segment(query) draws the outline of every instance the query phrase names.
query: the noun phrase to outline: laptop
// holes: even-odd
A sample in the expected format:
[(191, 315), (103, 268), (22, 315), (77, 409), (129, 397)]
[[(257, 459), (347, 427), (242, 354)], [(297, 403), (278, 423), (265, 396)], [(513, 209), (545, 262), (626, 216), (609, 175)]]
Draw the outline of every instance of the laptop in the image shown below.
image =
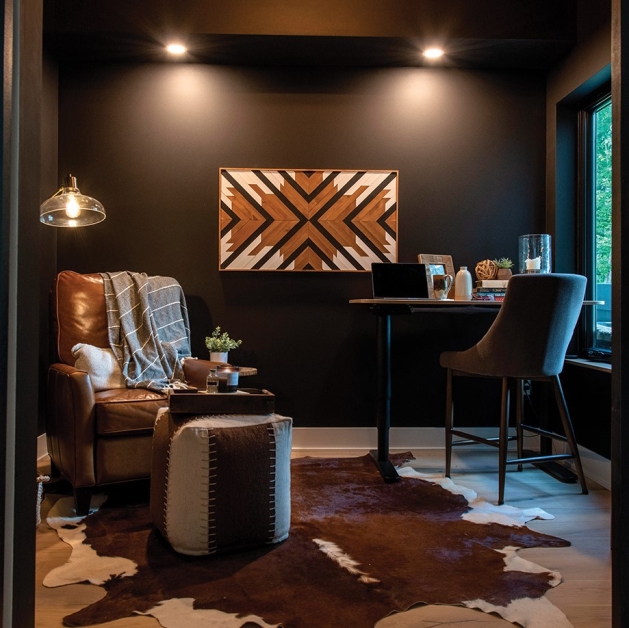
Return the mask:
[(371, 267), (372, 277), (372, 290), (373, 298), (384, 299), (401, 299), (405, 300), (414, 299), (429, 299), (427, 277), (425, 264), (415, 263), (372, 263)]

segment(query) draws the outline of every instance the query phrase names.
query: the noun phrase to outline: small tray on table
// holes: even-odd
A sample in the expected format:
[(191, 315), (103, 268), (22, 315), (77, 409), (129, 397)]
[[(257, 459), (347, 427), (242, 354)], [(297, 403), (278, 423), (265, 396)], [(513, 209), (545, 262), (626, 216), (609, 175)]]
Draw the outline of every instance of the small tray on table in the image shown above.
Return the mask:
[(220, 393), (208, 394), (204, 392), (170, 394), (169, 399), (170, 412), (174, 414), (269, 414), (275, 411), (275, 395), (264, 389), (248, 388), (240, 388), (234, 393)]

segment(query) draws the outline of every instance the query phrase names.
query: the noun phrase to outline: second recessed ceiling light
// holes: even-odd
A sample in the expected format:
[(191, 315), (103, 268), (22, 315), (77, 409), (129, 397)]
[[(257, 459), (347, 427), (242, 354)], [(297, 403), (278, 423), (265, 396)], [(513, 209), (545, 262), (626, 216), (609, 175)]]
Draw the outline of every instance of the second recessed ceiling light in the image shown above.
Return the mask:
[(166, 46), (166, 50), (170, 53), (175, 55), (179, 55), (184, 54), (187, 50), (187, 49), (184, 45), (176, 43), (174, 43)]
[(434, 47), (433, 48), (429, 48), (423, 51), (423, 56), (429, 59), (437, 59), (443, 56), (444, 54), (444, 50), (440, 48)]

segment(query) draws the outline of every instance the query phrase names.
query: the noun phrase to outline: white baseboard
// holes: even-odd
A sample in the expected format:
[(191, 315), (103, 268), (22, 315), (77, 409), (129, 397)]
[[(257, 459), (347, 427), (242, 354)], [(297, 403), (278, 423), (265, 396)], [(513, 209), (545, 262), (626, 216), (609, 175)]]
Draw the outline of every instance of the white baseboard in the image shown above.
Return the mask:
[[(611, 490), (611, 461), (586, 448), (579, 446), (579, 451), (585, 476), (608, 490)], [(573, 463), (569, 459), (568, 464)]]
[[(293, 428), (293, 449), (358, 450), (363, 451), (377, 448), (377, 428)], [(398, 428), (392, 427), (389, 433), (390, 451), (400, 451), (426, 449), (444, 449), (444, 428)], [(584, 447), (579, 446), (580, 455), (586, 477), (611, 491), (611, 461)], [(47, 455), (46, 434), (37, 437), (37, 456), (38, 460)], [(496, 428), (465, 428), (470, 432), (485, 437), (496, 436)], [(476, 450), (491, 447), (483, 445), (476, 445)], [(572, 468), (572, 460), (567, 460), (566, 464)], [(559, 443), (556, 448), (564, 447), (564, 443)]]
[[(591, 480), (611, 491), (611, 461), (584, 447), (578, 446), (582, 465), (586, 479)], [(569, 453), (569, 448), (567, 443), (557, 442), (553, 442), (553, 452), (560, 453)], [(561, 462), (571, 470), (576, 473), (573, 460), (569, 459)]]
[[(293, 449), (331, 449), (356, 450), (375, 449), (377, 445), (377, 428), (293, 428)], [(439, 449), (444, 449), (444, 428), (398, 428), (392, 427), (389, 432), (390, 450)], [(486, 438), (497, 435), (497, 428), (480, 428), (465, 428), (469, 432)], [(491, 446), (477, 445), (477, 449), (485, 447), (492, 450)]]
[[(362, 451), (377, 448), (377, 432), (376, 428), (293, 428), (293, 449), (357, 450)], [(444, 428), (398, 428), (392, 427), (389, 433), (390, 451), (400, 451), (426, 449), (444, 449)], [(580, 455), (586, 477), (611, 491), (611, 461), (584, 447), (579, 446)], [(496, 436), (497, 428), (464, 428), (470, 432), (485, 437)], [(484, 445), (475, 445), (476, 450), (484, 448), (493, 449)], [(566, 464), (571, 467), (572, 460), (567, 460)]]

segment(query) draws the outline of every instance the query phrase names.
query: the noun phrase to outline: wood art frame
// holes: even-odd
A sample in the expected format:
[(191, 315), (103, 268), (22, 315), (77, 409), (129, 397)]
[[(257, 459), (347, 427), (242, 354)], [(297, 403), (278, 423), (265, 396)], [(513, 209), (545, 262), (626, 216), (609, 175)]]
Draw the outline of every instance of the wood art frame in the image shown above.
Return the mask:
[(372, 262), (397, 262), (397, 223), (398, 171), (362, 170), (245, 169), (221, 168), (219, 172), (219, 270), (318, 271), (370, 271)]
[[(418, 262), (426, 265), (426, 272), (428, 285), (429, 295), (430, 298), (435, 298), (434, 295), (432, 275), (437, 274), (447, 274), (451, 275), (453, 284), (455, 276), (452, 257), (448, 255), (418, 254)], [(453, 290), (453, 286), (450, 289)]]

